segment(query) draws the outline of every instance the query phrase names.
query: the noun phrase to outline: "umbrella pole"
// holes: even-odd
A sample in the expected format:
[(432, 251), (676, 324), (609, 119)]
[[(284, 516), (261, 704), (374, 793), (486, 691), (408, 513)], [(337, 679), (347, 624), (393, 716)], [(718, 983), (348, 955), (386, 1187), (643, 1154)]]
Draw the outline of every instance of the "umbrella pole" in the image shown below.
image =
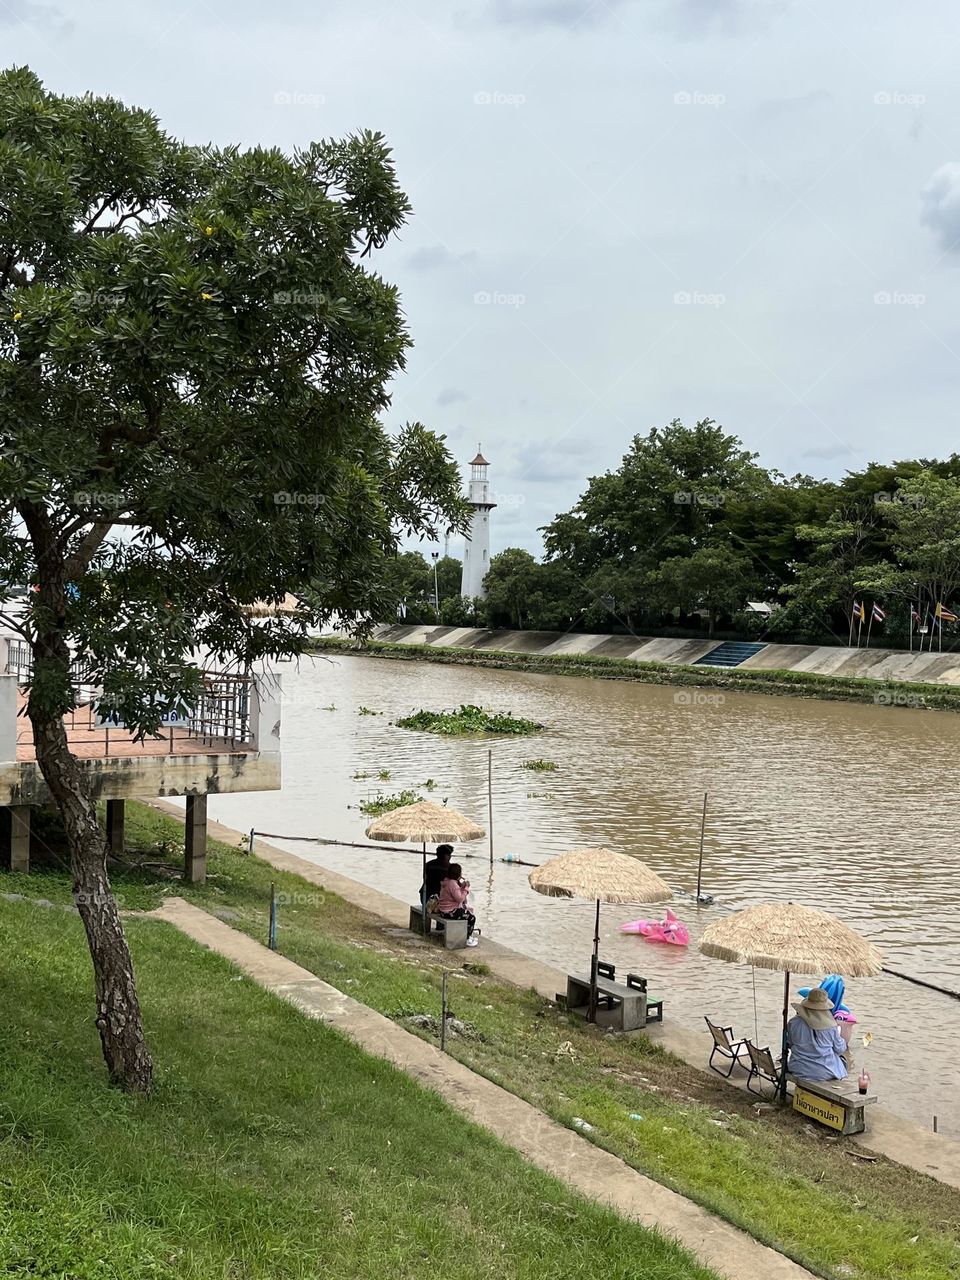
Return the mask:
[(594, 942), (591, 964), (591, 979), (587, 1018), (588, 1022), (595, 1023), (597, 1014), (598, 992), (597, 984), (598, 980), (599, 923), (600, 917), (600, 899), (596, 900), (596, 910)]
[(790, 980), (790, 973), (788, 970), (785, 974), (782, 1026), (782, 1050), (781, 1073), (779, 1085), (779, 1095), (781, 1103), (785, 1103), (787, 1095), (787, 1057), (788, 1053), (787, 1036), (787, 1028), (789, 1008)]

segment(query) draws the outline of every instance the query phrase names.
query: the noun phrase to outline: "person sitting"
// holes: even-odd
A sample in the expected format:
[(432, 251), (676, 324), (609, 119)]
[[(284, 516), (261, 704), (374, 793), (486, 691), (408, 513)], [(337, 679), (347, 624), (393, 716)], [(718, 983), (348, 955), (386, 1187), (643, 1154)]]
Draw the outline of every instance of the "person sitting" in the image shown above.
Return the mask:
[(425, 863), (424, 868), (424, 879), (420, 889), (420, 900), (424, 908), (430, 899), (439, 895), (442, 881), (447, 871), (453, 852), (453, 846), (448, 844), (437, 845), (436, 857)]
[[(857, 1019), (845, 1002), (845, 984), (842, 976), (835, 974), (828, 974), (819, 985), (827, 994), (831, 1001), (833, 1016), (847, 1047), (844, 1058), (849, 1074), (853, 1069), (853, 1061), (851, 1042)], [(812, 988), (799, 988), (800, 997), (806, 997)]]
[(441, 884), (439, 896), (438, 913), (441, 918), (449, 920), (466, 920), (468, 927), (467, 946), (478, 946), (478, 939), (474, 934), (476, 923), (476, 915), (467, 907), (470, 888), (470, 882), (463, 878), (461, 865), (451, 863), (446, 870), (445, 877)]
[(803, 1001), (792, 1005), (797, 1014), (787, 1023), (788, 1069), (795, 1078), (815, 1081), (838, 1080), (847, 1077), (847, 1068), (844, 1058), (847, 1046), (834, 1018), (831, 998), (822, 987), (811, 989)]

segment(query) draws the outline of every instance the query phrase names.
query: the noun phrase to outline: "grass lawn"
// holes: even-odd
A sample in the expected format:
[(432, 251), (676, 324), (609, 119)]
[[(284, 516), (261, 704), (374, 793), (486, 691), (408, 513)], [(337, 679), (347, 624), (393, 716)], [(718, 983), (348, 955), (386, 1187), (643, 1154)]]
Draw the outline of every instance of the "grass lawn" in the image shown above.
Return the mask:
[(0, 1275), (38, 1280), (256, 1280), (448, 1276), (453, 1280), (565, 1277), (711, 1280), (680, 1248), (572, 1194), (397, 1071), (235, 974), (228, 964), (161, 923), (133, 920), (129, 927), (149, 1037), (158, 1064), (157, 1089), (150, 1100), (130, 1098), (107, 1086), (92, 1017), (90, 964), (78, 917), (57, 908), (0, 900), (0, 1006), (5, 1014), (0, 1046)]
[[(261, 940), (266, 939), (270, 882), (290, 898), (281, 908), (279, 946), (283, 954), (399, 1022), (419, 1013), (438, 1015), (441, 971), (448, 967), (453, 1011), (468, 1024), (468, 1037), (447, 1037), (453, 1055), (566, 1124), (580, 1118), (595, 1127), (589, 1137), (636, 1167), (691, 1197), (822, 1275), (870, 1280), (940, 1280), (960, 1276), (960, 1198), (955, 1190), (885, 1160), (861, 1164), (851, 1140), (837, 1141), (792, 1113), (768, 1109), (758, 1116), (745, 1096), (663, 1052), (644, 1037), (612, 1037), (590, 1031), (536, 995), (495, 980), (483, 972), (482, 952), (445, 953), (408, 935), (386, 930), (381, 921), (299, 879), (224, 845), (212, 844), (209, 882), (200, 889), (184, 885), (155, 863), (177, 864), (178, 824), (144, 807), (130, 805), (127, 822), (131, 864), (140, 858), (155, 865), (117, 869), (114, 882), (127, 907), (155, 907), (166, 893), (179, 893)], [(6, 878), (0, 885), (33, 896), (67, 900), (70, 888), (60, 872)], [(150, 976), (151, 956), (139, 947), (148, 1017), (153, 1020), (158, 992)], [(162, 1072), (168, 1059), (168, 1045), (150, 1028)]]

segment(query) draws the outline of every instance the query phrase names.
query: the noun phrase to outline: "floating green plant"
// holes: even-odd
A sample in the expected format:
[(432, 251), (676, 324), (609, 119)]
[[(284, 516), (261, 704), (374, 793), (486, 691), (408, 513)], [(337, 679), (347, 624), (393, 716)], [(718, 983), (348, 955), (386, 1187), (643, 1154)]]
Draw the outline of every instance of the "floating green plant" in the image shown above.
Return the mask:
[(361, 705), (358, 709), (358, 715), (376, 716), (384, 713)]
[(359, 806), (361, 812), (366, 816), (377, 817), (391, 810), (421, 801), (423, 797), (413, 790), (407, 789), (394, 795), (386, 796), (379, 794), (362, 802)]
[(521, 762), (521, 768), (532, 771), (543, 772), (556, 771), (558, 767), (556, 763), (545, 759), (532, 759)]
[(515, 717), (508, 713), (493, 713), (472, 704), (463, 704), (455, 711), (432, 711), (421, 709), (409, 716), (396, 720), (397, 727), (452, 736), (484, 734), (525, 735), (541, 731), (545, 726), (532, 720)]

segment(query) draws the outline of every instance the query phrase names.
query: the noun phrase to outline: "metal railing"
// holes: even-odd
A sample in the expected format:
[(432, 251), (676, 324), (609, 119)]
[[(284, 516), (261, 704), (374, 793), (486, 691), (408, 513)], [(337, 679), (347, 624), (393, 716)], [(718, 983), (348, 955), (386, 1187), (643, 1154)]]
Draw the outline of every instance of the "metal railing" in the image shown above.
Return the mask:
[(233, 746), (250, 744), (252, 738), (250, 709), (252, 678), (246, 675), (207, 672), (204, 678), (204, 688), (193, 714), (187, 719), (188, 733), (206, 743), (229, 741)]
[[(165, 749), (171, 754), (188, 754), (200, 747), (237, 749), (253, 746), (253, 727), (251, 713), (253, 682), (252, 676), (221, 672), (205, 672), (201, 692), (194, 706), (165, 712), (160, 733), (143, 739), (139, 749), (144, 754), (162, 753)], [(131, 733), (119, 716), (98, 710), (100, 690), (81, 678), (74, 681), (78, 694), (78, 705), (64, 717), (67, 734), (81, 754), (89, 755), (101, 747), (103, 756), (139, 754)], [(29, 646), (25, 641), (8, 641), (7, 672), (16, 676), (23, 692), (28, 688), (32, 669)], [(32, 729), (21, 705), (17, 723), (17, 744), (25, 747), (32, 743)], [(77, 675), (82, 677), (79, 664), (73, 663)]]

